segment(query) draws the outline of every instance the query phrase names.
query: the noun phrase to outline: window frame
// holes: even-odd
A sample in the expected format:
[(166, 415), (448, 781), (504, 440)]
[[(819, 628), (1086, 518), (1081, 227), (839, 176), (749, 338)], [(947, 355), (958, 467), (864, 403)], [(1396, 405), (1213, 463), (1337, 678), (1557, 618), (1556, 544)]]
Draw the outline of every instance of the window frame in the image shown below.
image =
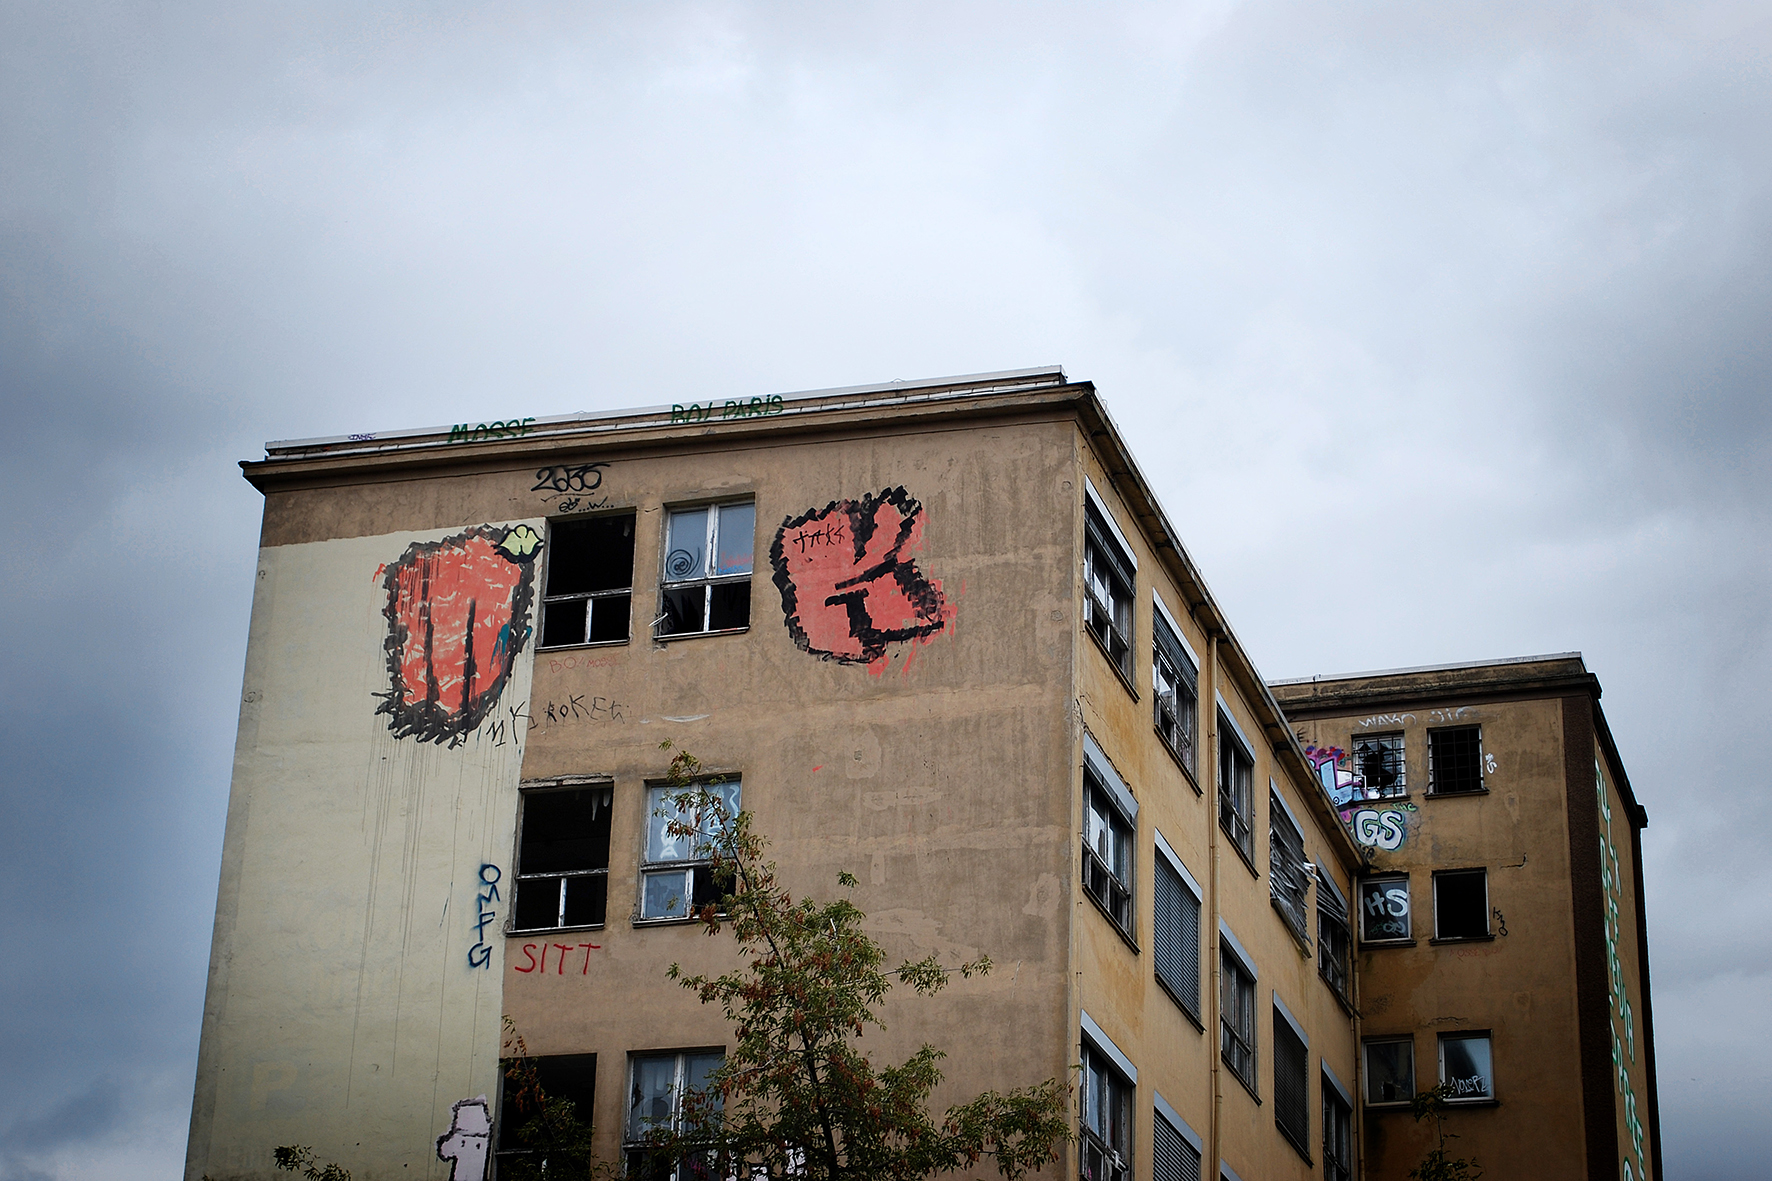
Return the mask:
[[(1486, 794), (1488, 790), (1485, 778), (1485, 756), (1481, 724), (1430, 727), (1426, 733), (1428, 772), (1428, 797), (1454, 797)], [(1442, 787), (1444, 771), (1439, 768), (1440, 759), (1435, 750), (1437, 739), (1466, 732), (1475, 734), (1475, 787)]]
[[(541, 583), (541, 607), (536, 634), (536, 649), (552, 651), (580, 647), (627, 645), (632, 639), (632, 604), (637, 547), (638, 514), (634, 508), (606, 512), (578, 514), (565, 518), (550, 518), (547, 522), (547, 535)], [(560, 527), (621, 518), (628, 520), (630, 543), (628, 585), (624, 588), (608, 588), (596, 591), (548, 593), (559, 541)], [(578, 641), (547, 643), (547, 615), (551, 605), (579, 602), (585, 602), (584, 637)], [(590, 639), (594, 630), (598, 603), (618, 598), (627, 599), (621, 639)]]
[[(687, 1080), (690, 1060), (717, 1056), (723, 1066), (726, 1050), (723, 1046), (651, 1051), (629, 1051), (626, 1075), (626, 1109), (622, 1117), (621, 1148), (626, 1174), (630, 1177), (658, 1181), (689, 1181), (681, 1163), (672, 1164), (667, 1172), (654, 1173), (644, 1167), (651, 1146), (634, 1135), (633, 1097), (638, 1087), (637, 1072), (641, 1062), (673, 1059), (673, 1077), (670, 1102), (670, 1123), (672, 1132), (681, 1132), (683, 1098), (688, 1089)], [(723, 1175), (722, 1171), (716, 1170), (716, 1175)]]
[[(1153, 905), (1152, 952), (1153, 974), (1159, 985), (1198, 1028), (1204, 1031), (1202, 975), (1204, 892), (1161, 833), (1154, 833), (1157, 852), (1153, 869)], [(1166, 935), (1164, 896), (1165, 873), (1174, 881), (1176, 897), (1184, 904), (1192, 900), (1192, 946), (1172, 946)], [(1169, 960), (1191, 961), (1191, 990), (1188, 981), (1176, 977), (1187, 970), (1179, 961), (1174, 972), (1168, 970)], [(1174, 934), (1180, 943), (1186, 943), (1184, 932), (1175, 929)], [(1185, 926), (1178, 911), (1175, 927)], [(1188, 994), (1192, 994), (1191, 1007)]]
[[(1199, 713), (1198, 662), (1160, 598), (1153, 593), (1152, 687), (1154, 728), (1165, 747), (1183, 768), (1197, 794), (1202, 794), (1198, 783), (1197, 754), (1199, 734)], [(1165, 730), (1166, 705), (1170, 716), (1169, 725), (1175, 737)], [(1172, 686), (1165, 692), (1165, 682)]]
[[(1487, 867), (1463, 868), (1436, 870), (1432, 872), (1434, 942), (1461, 942), (1490, 940), (1494, 938)], [(1482, 915), (1483, 931), (1477, 934), (1447, 934), (1442, 929), (1440, 897), (1442, 881), (1455, 878), (1468, 878), (1481, 876), (1483, 895)]]
[[(1409, 873), (1380, 873), (1362, 877), (1356, 883), (1356, 892), (1360, 914), (1358, 939), (1359, 945), (1409, 945), (1415, 942), (1413, 926), (1413, 899)], [(1375, 937), (1368, 935), (1367, 897), (1369, 888), (1387, 882), (1403, 882), (1406, 898), (1406, 912), (1403, 916), (1390, 915), (1392, 919), (1403, 918), (1407, 930), (1403, 934)]]
[[(756, 502), (754, 497), (725, 500), (666, 505), (660, 549), (659, 614), (651, 629), (655, 639), (665, 642), (699, 636), (737, 634), (749, 630), (754, 597), (751, 591), (756, 568)], [(697, 575), (671, 578), (671, 523), (676, 514), (706, 512), (702, 571)], [(726, 510), (741, 507), (751, 509), (750, 563), (743, 573), (718, 574), (718, 548), (722, 519)], [(666, 600), (670, 594), (692, 590), (702, 588), (700, 628), (675, 631), (662, 631), (671, 615)], [(744, 624), (719, 628), (711, 627), (716, 587), (747, 586)]]
[[(1084, 785), (1080, 867), (1085, 893), (1128, 941), (1134, 943), (1136, 890), (1137, 802), (1091, 735), (1085, 732)], [(1090, 842), (1091, 817), (1098, 814), (1106, 818), (1109, 832), (1120, 840), (1125, 872), (1123, 877), (1107, 866)], [(1107, 897), (1098, 892), (1098, 880)], [(1100, 808), (1091, 807), (1098, 800)]]
[(1354, 1156), (1353, 1137), (1353, 1102), (1324, 1064), (1318, 1075), (1322, 1094), (1323, 1152), (1325, 1181), (1352, 1181)]
[[(1137, 561), (1129, 543), (1086, 476), (1085, 485), (1085, 530), (1083, 564), (1085, 630), (1093, 637), (1133, 694), (1133, 652), (1136, 626)], [(1107, 598), (1103, 600), (1097, 592), (1097, 573)], [(1102, 617), (1098, 628), (1098, 610)]]
[[(1273, 1102), (1275, 1126), (1307, 1163), (1314, 1163), (1310, 1151), (1310, 1048), (1309, 1039), (1300, 1023), (1295, 1020), (1274, 991), (1271, 1008), (1275, 1042), (1271, 1054), (1274, 1084)], [(1283, 1053), (1293, 1053), (1286, 1043), (1289, 1037), (1296, 1045), (1297, 1056), (1293, 1078), (1282, 1080)], [(1289, 1097), (1290, 1088), (1282, 1083), (1296, 1084), (1297, 1092)], [(1299, 1127), (1290, 1126), (1288, 1119), (1302, 1120)]]
[(1303, 829), (1292, 815), (1275, 782), (1270, 779), (1270, 840), (1269, 875), (1271, 904), (1304, 952), (1308, 954), (1312, 947), (1309, 919), (1310, 876), (1304, 867), (1310, 863)]
[[(1364, 1037), (1361, 1042), (1362, 1076), (1365, 1081), (1364, 1105), (1369, 1108), (1389, 1109), (1407, 1109), (1418, 1085), (1414, 1057), (1414, 1034)], [(1406, 1045), (1408, 1049), (1407, 1061), (1408, 1069), (1408, 1093), (1403, 1098), (1386, 1100), (1374, 1098), (1372, 1093), (1375, 1076), (1371, 1066), (1371, 1052), (1373, 1047), (1381, 1045)]]
[[(1092, 1157), (1107, 1166), (1098, 1174), (1094, 1174), (1095, 1181), (1130, 1181), (1133, 1176), (1133, 1150), (1136, 1134), (1136, 1070), (1128, 1070), (1131, 1064), (1085, 1014), (1080, 1046), (1079, 1105), (1079, 1161), (1086, 1175)], [(1093, 1103), (1096, 1077), (1105, 1085), (1108, 1111), (1102, 1122), (1122, 1144), (1111, 1144), (1091, 1123), (1091, 1113), (1099, 1103)]]
[[(557, 1083), (550, 1085), (546, 1078), (538, 1078), (548, 1098), (567, 1098), (573, 1103), (575, 1118), (594, 1130), (594, 1116), (598, 1061), (598, 1055), (592, 1052), (557, 1055), (534, 1055), (525, 1057), (535, 1068), (539, 1076), (562, 1070), (561, 1063), (571, 1063), (582, 1068), (588, 1063), (589, 1085), (588, 1094), (580, 1095), (567, 1094)], [(505, 1064), (509, 1059), (501, 1060), (499, 1079), (497, 1117), (493, 1123), (491, 1156), (494, 1170), (508, 1160), (531, 1157), (538, 1150), (525, 1146), (516, 1146), (507, 1138), (516, 1136), (521, 1114), (513, 1110), (514, 1099)]]
[[(1366, 800), (1399, 799), (1408, 797), (1408, 785), (1405, 732), (1398, 730), (1350, 736), (1352, 770), (1361, 778), (1360, 797)], [(1367, 777), (1367, 760), (1373, 756), (1369, 753), (1362, 755), (1361, 743), (1375, 743), (1380, 754), (1379, 762), (1385, 771), (1394, 770), (1396, 782), (1388, 787), (1374, 787)]]
[(1348, 920), (1349, 905), (1331, 876), (1320, 865), (1317, 871), (1318, 975), (1345, 1007), (1351, 1004), (1352, 955), (1354, 944), (1353, 932)]
[[(717, 887), (719, 883), (710, 874), (712, 856), (696, 856), (696, 845), (691, 845), (689, 857), (654, 859), (651, 854), (652, 822), (661, 818), (662, 807), (654, 802), (655, 793), (671, 794), (703, 788), (732, 788), (728, 806), (734, 816), (742, 807), (742, 776), (737, 773), (706, 776), (686, 785), (652, 781), (645, 784), (646, 813), (641, 833), (641, 853), (636, 875), (638, 889), (633, 925), (651, 925), (696, 922), (698, 907), (698, 891), (706, 899), (705, 887)], [(682, 913), (647, 914), (648, 879), (680, 871), (686, 873)], [(698, 878), (698, 874), (709, 874), (705, 880)]]
[[(509, 934), (522, 935), (546, 932), (601, 929), (607, 925), (609, 864), (613, 845), (613, 825), (614, 781), (606, 776), (573, 777), (525, 782), (520, 786), (516, 824)], [(571, 870), (525, 870), (523, 855), (525, 829), (530, 816), (530, 801), (538, 796), (561, 795), (577, 791), (600, 791), (603, 797), (601, 805), (610, 817), (610, 834), (604, 838), (603, 865)], [(595, 922), (572, 924), (564, 922), (568, 899), (568, 879), (594, 877), (603, 878), (603, 917)], [(534, 927), (520, 925), (525, 887), (530, 883), (552, 879), (559, 882), (555, 914), (557, 921), (554, 925)], [(592, 822), (596, 820), (594, 804)]]
[[(1259, 1045), (1255, 1002), (1259, 977), (1254, 964), (1221, 921), (1220, 926), (1220, 1059), (1259, 1102)], [(1232, 1009), (1243, 1018), (1241, 1031), (1233, 1026)], [(1242, 1054), (1247, 1056), (1246, 1064), (1238, 1064)], [(1240, 1053), (1233, 1057), (1233, 1047)]]
[(1218, 806), (1220, 827), (1231, 839), (1232, 845), (1241, 853), (1252, 872), (1260, 872), (1255, 870), (1253, 785), (1256, 761), (1252, 747), (1246, 742), (1221, 698), (1218, 707)]
[(1446, 1070), (1446, 1043), (1458, 1041), (1484, 1043), (1488, 1060), (1488, 1075), (1479, 1075), (1487, 1086), (1487, 1093), (1463, 1097), (1447, 1096), (1445, 1100), (1448, 1104), (1471, 1106), (1498, 1103), (1494, 1073), (1493, 1030), (1483, 1029), (1440, 1032), (1437, 1036), (1438, 1079), (1441, 1086), (1448, 1085)]

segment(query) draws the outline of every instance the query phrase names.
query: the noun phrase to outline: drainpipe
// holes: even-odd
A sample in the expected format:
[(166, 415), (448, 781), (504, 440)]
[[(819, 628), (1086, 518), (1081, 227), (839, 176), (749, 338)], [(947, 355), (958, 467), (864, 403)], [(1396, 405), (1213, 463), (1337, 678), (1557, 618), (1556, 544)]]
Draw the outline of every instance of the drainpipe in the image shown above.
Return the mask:
[[(1217, 696), (1219, 631), (1208, 632), (1206, 669), (1208, 683), (1201, 695), (1201, 705), (1208, 718), (1205, 747), (1210, 759), (1208, 770), (1213, 790), (1208, 794), (1208, 929), (1210, 936), (1210, 998), (1207, 1027), (1209, 1045), (1221, 1043), (1222, 961), (1219, 930), (1219, 892), (1218, 753)], [(1222, 1047), (1211, 1053), (1212, 1105), (1208, 1140), (1209, 1160), (1203, 1163), (1212, 1178), (1220, 1176), (1222, 1091)]]

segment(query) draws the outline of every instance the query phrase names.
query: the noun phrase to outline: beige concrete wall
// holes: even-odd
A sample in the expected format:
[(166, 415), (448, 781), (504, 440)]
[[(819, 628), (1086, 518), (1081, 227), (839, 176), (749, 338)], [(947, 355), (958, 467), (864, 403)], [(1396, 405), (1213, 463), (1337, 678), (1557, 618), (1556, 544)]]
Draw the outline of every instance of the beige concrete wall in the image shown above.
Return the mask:
[[(496, 1092), (503, 947), (496, 935), (503, 900), (480, 901), (508, 857), (524, 731), (509, 725), (508, 709), (528, 700), (531, 646), (524, 642), (512, 655), (502, 693), (484, 684), (482, 725), (468, 711), (434, 720), (438, 741), (396, 736), (380, 706), (391, 691), (387, 572), (418, 546), (461, 533), (459, 528), (268, 546), (260, 552), (186, 1177), (270, 1177), (274, 1146), (300, 1143), (349, 1168), (358, 1181), (447, 1176), (434, 1144), (450, 1126), (454, 1102)], [(465, 575), (468, 591), (483, 574), (507, 592), (529, 577), (529, 566), (445, 543), (441, 565), (480, 565)], [(440, 596), (449, 573), (438, 568), (433, 603), (441, 669), (449, 605)], [(499, 520), (481, 540), (488, 547), (512, 527), (541, 521)], [(484, 937), (475, 917), (484, 908), (499, 916)], [(493, 618), (490, 591), (479, 600), (481, 623)], [(484, 643), (478, 653), (482, 677), (494, 662)]]

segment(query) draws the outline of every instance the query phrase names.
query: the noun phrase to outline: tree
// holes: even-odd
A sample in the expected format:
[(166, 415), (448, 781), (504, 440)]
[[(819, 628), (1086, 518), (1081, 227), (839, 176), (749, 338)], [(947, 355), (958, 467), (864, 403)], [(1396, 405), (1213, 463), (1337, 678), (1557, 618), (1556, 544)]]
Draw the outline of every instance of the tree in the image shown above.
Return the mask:
[(522, 1122), (512, 1129), (512, 1141), (523, 1146), (523, 1151), (501, 1157), (498, 1170), (501, 1181), (613, 1181), (618, 1172), (606, 1163), (594, 1161), (591, 1123), (581, 1116), (572, 1100), (546, 1092), (537, 1065), (529, 1055), (525, 1041), (508, 1015), (504, 1019), (506, 1056), (501, 1061), (506, 1080), (506, 1097)]
[[(1069, 1086), (1057, 1079), (1005, 1092), (988, 1091), (934, 1119), (928, 1097), (941, 1080), (943, 1052), (925, 1043), (901, 1065), (877, 1066), (857, 1045), (868, 1027), (885, 1028), (876, 1011), (895, 982), (932, 997), (958, 972), (964, 978), (990, 971), (988, 957), (947, 969), (932, 956), (885, 971), (883, 950), (859, 927), (865, 915), (846, 898), (824, 903), (789, 895), (747, 811), (730, 814), (693, 755), (679, 750), (670, 764), (672, 834), (692, 838), (731, 886), (722, 903), (703, 906), (697, 915), (711, 937), (730, 927), (744, 961), (739, 969), (717, 976), (685, 975), (675, 963), (668, 974), (709, 1004), (719, 1004), (734, 1027), (735, 1044), (703, 1090), (682, 1096), (678, 1126), (653, 1130), (649, 1162), (659, 1176), (681, 1163), (690, 1174), (827, 1180), (908, 1181), (972, 1166), (987, 1155), (1008, 1181), (1056, 1160), (1069, 1131)], [(837, 882), (846, 890), (857, 886), (855, 877), (841, 872)]]
[(1436, 1145), (1408, 1175), (1415, 1181), (1479, 1181), (1483, 1173), (1474, 1158), (1448, 1158), (1445, 1141), (1457, 1138), (1456, 1134), (1444, 1130), (1444, 1118), (1449, 1106), (1447, 1096), (1451, 1091), (1450, 1085), (1443, 1083), (1433, 1088), (1416, 1093), (1411, 1100), (1410, 1109), (1417, 1123), (1430, 1117), (1434, 1122)]

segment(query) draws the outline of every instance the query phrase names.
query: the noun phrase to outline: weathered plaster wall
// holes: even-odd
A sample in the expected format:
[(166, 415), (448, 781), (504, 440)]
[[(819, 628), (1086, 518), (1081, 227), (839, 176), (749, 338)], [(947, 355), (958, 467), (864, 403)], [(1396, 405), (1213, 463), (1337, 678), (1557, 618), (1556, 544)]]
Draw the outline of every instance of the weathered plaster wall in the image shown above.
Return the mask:
[[(189, 1179), (272, 1176), (272, 1148), (297, 1142), (350, 1169), (358, 1181), (449, 1176), (436, 1144), (451, 1129), (459, 1101), (496, 1093), (503, 950), (504, 885), (525, 730), (510, 717), (529, 697), (533, 532), (540, 518), (267, 547), (260, 552), (187, 1166)], [(472, 1129), (456, 1128), (469, 1138), (450, 1151), (472, 1153)]]

